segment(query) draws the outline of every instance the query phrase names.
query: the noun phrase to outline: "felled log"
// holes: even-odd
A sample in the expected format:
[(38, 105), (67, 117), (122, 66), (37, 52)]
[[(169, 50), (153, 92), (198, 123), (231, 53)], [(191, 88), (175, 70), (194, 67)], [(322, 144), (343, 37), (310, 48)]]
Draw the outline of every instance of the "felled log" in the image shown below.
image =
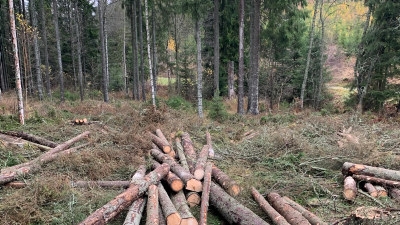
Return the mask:
[[(181, 217), (177, 211), (168, 194), (161, 183), (159, 183), (158, 186), (158, 190), (159, 202), (161, 206), (163, 214), (167, 222), (167, 225), (180, 225), (181, 221)], [(160, 220), (162, 219), (164, 218), (160, 218)]]
[[(166, 177), (163, 178), (163, 180), (165, 180), (173, 191), (177, 192), (183, 189), (184, 188), (184, 184), (182, 180), (175, 174), (172, 172), (170, 170)], [(152, 166), (153, 170), (154, 169), (161, 165), (161, 164), (156, 161), (153, 161)]]
[(204, 145), (200, 153), (196, 163), (195, 169), (193, 174), (196, 179), (198, 180), (202, 180), (204, 176), (204, 172), (205, 166), (207, 162), (207, 158), (209, 153), (209, 147), (208, 145)]
[(186, 199), (184, 194), (183, 191), (179, 191), (178, 193), (172, 194), (171, 199), (174, 205), (181, 217), (181, 225), (198, 225), (198, 222), (192, 214), (187, 204), (186, 203)]
[(400, 189), (396, 188), (391, 188), (389, 191), (390, 196), (398, 202), (400, 202)]
[(369, 176), (363, 175), (353, 175), (353, 178), (356, 180), (369, 182), (375, 184), (379, 184), (385, 186), (395, 187), (399, 188), (400, 186), (400, 182), (398, 181), (389, 180), (376, 177)]
[(354, 174), (357, 175), (365, 175), (379, 178), (391, 180), (396, 181), (400, 181), (400, 171), (387, 169), (378, 167), (366, 166), (366, 165), (350, 163), (351, 162), (345, 162), (342, 167), (342, 171), (343, 175), (348, 176), (350, 176)]
[(171, 148), (170, 144), (166, 141), (162, 139), (156, 135), (150, 132), (148, 132), (148, 134), (150, 137), (152, 142), (158, 146), (163, 152), (168, 154), (169, 153), (171, 152)]
[(9, 187), (17, 189), (23, 188), (27, 186), (27, 183), (26, 183), (22, 181), (12, 181), (14, 182), (10, 182), (4, 185), (7, 187)]
[(209, 147), (209, 155), (207, 155), (211, 158), (214, 158), (215, 155), (213, 147), (210, 133), (207, 130), (206, 135), (206, 142)]
[[(200, 219), (199, 221), (200, 225), (207, 225), (207, 217), (209, 202), (210, 189), (211, 185), (212, 169), (212, 162), (211, 164), (210, 162), (206, 164), (205, 170), (205, 174), (204, 178), (202, 194), (201, 198), (200, 215)], [(207, 150), (207, 156), (208, 154), (208, 148)]]
[(273, 222), (276, 225), (290, 225), (283, 216), (278, 213), (265, 199), (254, 187), (251, 188), (252, 195), (255, 200), (260, 206), (263, 210)]
[[(143, 212), (147, 202), (147, 198), (143, 197), (140, 197), (134, 201), (129, 208), (127, 215), (126, 214), (125, 220), (123, 225), (140, 225), (140, 223), (142, 216)], [(129, 181), (129, 185), (134, 185), (134, 182), (136, 182), (139, 180), (144, 178), (146, 171), (146, 166), (144, 165), (140, 165), (135, 173), (132, 177), (130, 183)]]
[(197, 158), (197, 155), (192, 141), (188, 133), (187, 134), (186, 132), (182, 134), (181, 139), (182, 144), (184, 152), (186, 156), (186, 160), (189, 167), (189, 171), (193, 174), (194, 171)]
[(137, 180), (127, 189), (112, 200), (102, 207), (98, 209), (81, 222), (80, 225), (90, 225), (94, 224), (99, 225), (105, 224), (105, 223), (113, 218), (123, 210), (132, 204), (136, 200), (145, 193), (150, 185), (158, 183), (160, 179), (167, 175), (169, 168), (169, 164), (162, 164), (162, 165), (146, 175), (143, 179)]
[(194, 178), (193, 175), (188, 172), (173, 159), (169, 156), (155, 149), (151, 149), (151, 154), (157, 161), (161, 162), (166, 163), (171, 167), (171, 171), (175, 173), (184, 183), (185, 185), (185, 189), (192, 191), (199, 192), (202, 190), (202, 183)]
[(165, 142), (168, 143), (171, 149), (172, 150), (168, 153), (167, 154), (171, 156), (173, 158), (177, 157), (176, 156), (176, 154), (173, 148), (173, 147), (166, 137), (164, 135), (160, 129), (156, 129), (156, 135), (160, 138)]
[(284, 195), (283, 199), (292, 207), (298, 211), (313, 225), (327, 225), (329, 224), (323, 221), (317, 216), (311, 212), (306, 209), (302, 206), (288, 197)]
[(41, 145), (46, 146), (51, 148), (55, 148), (58, 144), (54, 142), (41, 137), (26, 133), (25, 133), (22, 131), (14, 132), (16, 131), (0, 131), (0, 133), (12, 136), (21, 138), (28, 141)]
[(213, 164), (212, 171), (212, 176), (216, 182), (220, 185), (232, 196), (236, 196), (240, 193), (240, 189), (239, 185), (226, 174), (224, 172), (214, 165)]
[(161, 219), (159, 219), (159, 225), (167, 225), (166, 220), (164, 216), (160, 205), (159, 208), (159, 218), (163, 218)]
[(159, 210), (158, 191), (158, 186), (153, 184), (149, 186), (148, 191), (148, 199), (146, 211), (147, 212), (146, 215), (147, 215), (146, 220), (146, 225), (158, 225), (159, 223)]
[(186, 158), (183, 148), (183, 145), (182, 147), (181, 142), (179, 138), (176, 138), (176, 143), (177, 149), (176, 153), (177, 152), (180, 163), (184, 169), (185, 169), (189, 172), (190, 171), (189, 168)]
[[(190, 191), (191, 192), (187, 192), (185, 196), (186, 196), (186, 199), (187, 203), (189, 206), (191, 208), (195, 206), (196, 206), (200, 205), (201, 199), (200, 194), (196, 192)], [(204, 183), (203, 185), (203, 190), (204, 188)]]
[(210, 191), (210, 202), (230, 224), (243, 225), (257, 224), (258, 225), (270, 225), (263, 220), (257, 215), (249, 209), (241, 204), (235, 199), (225, 192), (220, 186), (213, 182), (211, 182)]
[(290, 204), (285, 201), (279, 194), (275, 192), (272, 192), (267, 195), (267, 198), (269, 202), (275, 209), (277, 211), (291, 224), (294, 225), (310, 225), (309, 221), (304, 217), (303, 217), (301, 213), (290, 206)]
[(85, 188), (101, 187), (104, 188), (128, 188), (130, 184), (130, 181), (75, 181), (77, 182), (72, 182), (71, 185), (72, 187)]
[(377, 197), (387, 197), (388, 195), (388, 194), (385, 188), (381, 186), (377, 185), (374, 185), (374, 186), (377, 191)]
[(85, 118), (81, 119), (75, 119), (74, 122), (75, 125), (88, 125), (89, 124), (87, 119)]
[(376, 189), (371, 183), (367, 182), (364, 185), (364, 187), (370, 195), (370, 196), (375, 198), (376, 197), (378, 196), (378, 193)]
[(345, 178), (344, 183), (343, 195), (346, 200), (348, 200), (352, 201), (356, 198), (357, 192), (357, 188), (355, 180), (350, 176), (349, 176)]

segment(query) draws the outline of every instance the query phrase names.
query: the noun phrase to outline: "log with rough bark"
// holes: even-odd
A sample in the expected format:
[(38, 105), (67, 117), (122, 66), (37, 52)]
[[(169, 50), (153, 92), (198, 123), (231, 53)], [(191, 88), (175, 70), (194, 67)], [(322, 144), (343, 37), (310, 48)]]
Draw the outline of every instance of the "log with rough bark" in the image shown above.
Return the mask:
[(15, 182), (10, 182), (5, 185), (7, 187), (9, 187), (17, 189), (23, 188), (27, 186), (28, 184), (26, 182), (20, 181), (13, 181)]
[(267, 195), (267, 198), (269, 202), (275, 209), (277, 211), (286, 219), (286, 221), (293, 225), (310, 225), (309, 221), (298, 211), (295, 209), (281, 197), (278, 193), (274, 192), (272, 192)]
[(143, 213), (145, 207), (147, 202), (147, 198), (141, 197), (133, 202), (129, 208), (129, 209), (124, 222), (123, 225), (140, 225), (141, 220)]
[(160, 162), (166, 163), (171, 166), (171, 171), (175, 173), (184, 183), (185, 185), (185, 189), (192, 191), (199, 192), (202, 190), (202, 183), (194, 178), (193, 175), (188, 172), (173, 159), (169, 156), (165, 154), (164, 154), (158, 150), (152, 148), (151, 153), (151, 154), (156, 160)]
[(343, 195), (346, 200), (348, 200), (352, 201), (356, 198), (357, 192), (357, 188), (355, 180), (350, 176), (349, 176), (344, 179), (344, 184)]
[(186, 202), (186, 199), (184, 194), (183, 191), (179, 191), (178, 193), (172, 194), (171, 199), (174, 205), (181, 217), (181, 225), (198, 225), (198, 222), (192, 214)]
[(254, 187), (251, 188), (252, 195), (255, 200), (260, 206), (263, 210), (269, 217), (273, 222), (274, 224), (279, 225), (290, 225), (283, 216), (278, 213), (265, 199)]
[(210, 133), (207, 130), (206, 135), (206, 140), (207, 144), (209, 147), (209, 155), (208, 155), (210, 158), (214, 158), (215, 155), (213, 147)]
[(146, 218), (146, 225), (158, 225), (159, 223), (159, 209), (158, 189), (157, 185), (150, 185), (148, 189), (148, 198), (146, 212), (147, 217)]
[(211, 182), (210, 191), (210, 202), (221, 214), (230, 224), (245, 225), (255, 224), (260, 225), (270, 225), (263, 220), (257, 215), (249, 209), (241, 204), (235, 199), (225, 192), (220, 186), (213, 182)]
[(350, 163), (351, 162), (345, 162), (342, 167), (342, 171), (343, 175), (348, 176), (350, 176), (354, 174), (357, 175), (365, 175), (384, 179), (396, 181), (400, 181), (400, 171), (387, 169), (378, 167), (366, 166), (366, 165)]
[(302, 206), (288, 197), (284, 195), (283, 199), (292, 207), (298, 211), (313, 225), (328, 225), (328, 223), (327, 223), (322, 220), (317, 216), (311, 212), (306, 209)]
[[(189, 206), (191, 208), (195, 206), (196, 206), (200, 205), (201, 199), (200, 195), (199, 194), (199, 193), (191, 191), (192, 192), (187, 192), (186, 195), (186, 199)], [(204, 184), (203, 187), (204, 189)]]
[(398, 202), (400, 202), (400, 189), (396, 188), (391, 188), (389, 191), (390, 196)]
[(232, 196), (237, 196), (240, 192), (240, 188), (238, 184), (233, 180), (225, 173), (217, 167), (214, 165), (213, 164), (212, 171), (212, 176), (216, 182), (220, 185)]
[[(156, 131), (155, 131), (157, 136), (160, 138), (165, 142), (169, 143), (169, 142), (160, 129), (156, 129)], [(171, 147), (172, 149), (172, 146)]]
[(189, 168), (186, 158), (183, 148), (183, 147), (179, 138), (176, 138), (175, 142), (176, 142), (177, 149), (176, 149), (177, 151), (175, 152), (177, 152), (180, 163), (184, 169), (187, 169), (185, 170), (189, 171)]
[[(199, 224), (202, 225), (207, 225), (207, 215), (209, 203), (209, 199), (211, 183), (212, 165), (212, 163), (208, 162), (206, 165), (205, 170), (205, 174), (204, 178), (202, 195), (201, 200), (200, 213), (200, 217)], [(208, 150), (207, 148), (207, 152), (208, 154)]]
[(193, 174), (196, 179), (198, 180), (202, 180), (204, 176), (204, 172), (205, 166), (207, 162), (207, 158), (209, 153), (209, 147), (208, 145), (204, 145), (200, 153), (196, 163), (195, 169)]
[(165, 140), (164, 140), (156, 135), (150, 132), (148, 132), (148, 134), (150, 137), (152, 142), (158, 146), (164, 153), (170, 153), (172, 149), (170, 144)]
[(136, 200), (146, 192), (149, 186), (153, 184), (157, 184), (162, 178), (166, 176), (170, 168), (168, 164), (163, 164), (148, 174), (142, 179), (136, 180), (132, 183), (130, 187), (110, 201), (105, 205), (94, 212), (83, 221), (79, 225), (99, 225), (104, 224), (113, 218), (117, 215), (123, 210), (128, 207)]
[(387, 197), (388, 195), (387, 190), (383, 187), (378, 185), (374, 185), (374, 186), (377, 191), (377, 197)]
[(185, 132), (185, 133), (182, 134), (181, 139), (182, 144), (183, 148), (186, 158), (187, 163), (189, 167), (189, 171), (193, 174), (195, 167), (197, 156), (194, 146), (189, 134)]
[(379, 184), (385, 186), (395, 187), (399, 188), (400, 186), (400, 182), (398, 181), (389, 180), (375, 177), (363, 175), (353, 175), (352, 177), (356, 180), (369, 182), (375, 184)]
[(364, 187), (370, 195), (370, 196), (374, 197), (374, 198), (378, 196), (378, 193), (375, 187), (370, 183), (366, 182), (364, 185)]
[(159, 225), (167, 225), (166, 220), (163, 214), (161, 206), (159, 204), (159, 218), (163, 218), (161, 219), (159, 219)]
[(22, 131), (17, 131), (19, 132), (13, 131), (0, 131), (0, 133), (12, 136), (21, 138), (28, 141), (41, 145), (46, 146), (52, 148), (54, 148), (58, 146), (58, 144), (54, 142), (41, 137), (26, 133), (25, 133)]
[(130, 184), (130, 181), (75, 181), (77, 182), (72, 182), (71, 185), (72, 187), (85, 188), (101, 187), (104, 188), (128, 188)]
[(163, 214), (167, 222), (167, 225), (180, 225), (181, 221), (181, 218), (177, 210), (171, 200), (166, 191), (161, 183), (159, 183), (158, 186), (158, 190), (159, 202), (161, 206)]
[[(177, 192), (183, 189), (184, 187), (184, 182), (174, 173), (170, 171), (165, 178), (162, 179), (165, 180), (173, 191)], [(152, 165), (153, 170), (154, 169), (161, 165), (159, 164), (161, 163), (157, 163), (159, 162), (153, 160)]]

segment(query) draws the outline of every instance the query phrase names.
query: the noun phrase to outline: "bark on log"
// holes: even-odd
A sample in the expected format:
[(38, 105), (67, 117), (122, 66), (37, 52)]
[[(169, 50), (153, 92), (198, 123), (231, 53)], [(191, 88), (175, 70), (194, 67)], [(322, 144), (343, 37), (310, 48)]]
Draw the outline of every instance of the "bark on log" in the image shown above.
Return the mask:
[(41, 145), (46, 146), (51, 148), (55, 148), (58, 144), (54, 142), (41, 137), (26, 133), (25, 133), (22, 131), (17, 132), (13, 131), (0, 131), (0, 133), (12, 136), (21, 138), (28, 141)]
[(159, 218), (163, 218), (161, 219), (159, 219), (159, 225), (167, 225), (166, 222), (166, 220), (164, 216), (160, 205), (159, 206)]
[(364, 187), (371, 196), (375, 198), (378, 196), (378, 193), (375, 187), (370, 183), (366, 182), (364, 185)]
[(85, 188), (92, 188), (96, 187), (109, 188), (128, 188), (130, 184), (130, 181), (75, 181), (77, 182), (72, 182), (71, 185), (72, 187)]
[[(196, 206), (200, 205), (201, 199), (200, 195), (198, 194), (200, 193), (194, 192), (187, 192), (186, 195), (186, 199), (187, 203), (189, 206), (191, 208), (195, 206)], [(203, 185), (203, 190), (204, 188), (204, 183)]]
[(355, 180), (350, 176), (349, 176), (345, 178), (344, 183), (343, 195), (346, 200), (348, 200), (352, 201), (356, 198), (357, 192), (357, 188)]
[(207, 144), (209, 147), (209, 155), (207, 155), (211, 158), (214, 158), (215, 155), (214, 150), (212, 144), (211, 136), (209, 132), (207, 130), (206, 135), (206, 140)]
[(160, 129), (156, 129), (156, 131), (155, 131), (157, 136), (166, 142), (169, 143), (169, 142)]
[(100, 225), (104, 224), (113, 218), (124, 209), (131, 205), (132, 203), (145, 193), (150, 185), (158, 183), (160, 179), (166, 176), (169, 170), (169, 164), (162, 164), (162, 165), (146, 175), (143, 179), (135, 180), (131, 186), (122, 193), (117, 196), (112, 200), (102, 207), (98, 209), (81, 222), (80, 225), (89, 225), (93, 224)]
[(192, 191), (199, 192), (202, 190), (202, 183), (194, 178), (192, 174), (189, 173), (173, 159), (169, 156), (155, 149), (151, 149), (151, 154), (157, 161), (161, 162), (166, 163), (171, 167), (171, 171), (175, 173), (184, 183), (185, 185), (185, 189)]
[[(130, 185), (133, 184), (131, 185), (136, 184), (134, 183), (143, 179), (146, 173), (146, 166), (144, 165), (140, 165), (135, 173), (131, 178)], [(154, 171), (157, 168), (153, 168)]]
[(181, 142), (179, 138), (176, 138), (176, 140), (177, 152), (180, 163), (184, 169), (188, 171), (188, 172), (190, 171), (189, 168), (186, 158), (183, 148), (183, 145), (182, 147)]
[[(201, 200), (200, 213), (200, 217), (199, 224), (202, 225), (207, 225), (207, 216), (209, 204), (209, 199), (211, 182), (212, 166), (212, 165), (210, 162), (206, 164), (205, 170), (205, 174), (204, 178), (202, 195)], [(208, 154), (208, 148), (207, 150), (207, 156)]]
[(8, 183), (4, 186), (13, 188), (18, 189), (23, 188), (27, 186), (28, 184), (24, 182), (20, 181), (16, 181)]
[(310, 225), (309, 221), (304, 217), (303, 217), (301, 213), (290, 206), (290, 204), (285, 201), (278, 193), (272, 192), (267, 195), (267, 198), (269, 202), (287, 221), (288, 222), (293, 225)]
[(219, 186), (215, 183), (211, 181), (210, 192), (210, 202), (221, 214), (229, 223), (229, 224), (244, 225), (256, 224), (259, 225), (270, 225), (263, 220), (257, 215), (249, 209), (244, 206), (235, 199), (228, 194)]
[[(183, 189), (184, 187), (184, 183), (176, 174), (169, 171), (169, 172), (165, 178), (162, 179), (165, 180), (173, 191), (176, 192), (177, 192)], [(156, 161), (153, 160), (152, 168), (154, 169), (161, 165)]]
[(290, 225), (283, 216), (278, 213), (265, 199), (254, 187), (251, 189), (252, 195), (255, 200), (260, 206), (263, 210), (269, 217), (273, 222), (276, 225)]
[(317, 216), (311, 212), (306, 209), (302, 206), (296, 202), (290, 199), (289, 197), (285, 196), (282, 198), (292, 207), (298, 211), (313, 225), (328, 225), (328, 223), (327, 223), (322, 220)]
[(388, 195), (388, 194), (385, 188), (381, 186), (377, 185), (374, 186), (377, 191), (377, 197), (387, 197)]
[(179, 213), (181, 217), (181, 225), (198, 225), (198, 223), (190, 211), (190, 210), (186, 202), (186, 199), (184, 194), (183, 191), (179, 191), (171, 196), (171, 199), (175, 207)]
[(159, 137), (150, 132), (148, 132), (149, 136), (151, 137), (151, 141), (159, 147), (163, 152), (168, 154), (169, 153), (171, 152), (171, 145), (166, 141), (165, 141)]
[(400, 190), (397, 188), (391, 188), (389, 191), (390, 196), (395, 200), (398, 202), (400, 202)]
[(213, 164), (212, 171), (212, 176), (218, 184), (222, 186), (231, 196), (237, 196), (240, 192), (241, 191), (239, 185), (226, 174), (224, 172), (214, 165)]
[(201, 180), (202, 180), (204, 176), (204, 172), (205, 166), (207, 162), (207, 158), (209, 153), (209, 147), (208, 145), (204, 145), (200, 153), (196, 163), (195, 169), (193, 174), (196, 179), (200, 181)]
[(186, 133), (183, 133), (181, 139), (184, 152), (185, 152), (187, 164), (188, 164), (190, 173), (192, 173), (193, 174), (195, 167), (197, 156), (193, 143), (188, 133), (184, 132)]
[(147, 212), (146, 215), (147, 215), (146, 220), (146, 225), (158, 225), (159, 223), (159, 208), (158, 193), (158, 189), (157, 185), (153, 185), (155, 184), (151, 185), (150, 185), (148, 189), (148, 199), (146, 211)]
[(147, 199), (143, 197), (141, 197), (132, 203), (132, 204), (129, 208), (127, 215), (123, 224), (124, 225), (140, 225), (141, 220), (144, 209), (146, 205)]
[(181, 221), (181, 218), (177, 210), (171, 200), (166, 191), (161, 183), (159, 183), (158, 186), (158, 190), (159, 200), (162, 210), (164, 216), (167, 222), (167, 225), (180, 225)]
[(399, 188), (400, 186), (400, 182), (398, 181), (388, 180), (380, 178), (363, 175), (353, 175), (353, 178), (356, 180), (369, 182), (375, 184), (379, 184), (385, 186), (395, 187)]
[(366, 165), (350, 163), (351, 162), (345, 162), (342, 167), (342, 171), (343, 175), (348, 176), (350, 176), (354, 174), (357, 175), (363, 175), (380, 178), (390, 180), (396, 181), (400, 181), (400, 171), (387, 169), (378, 167), (366, 166)]

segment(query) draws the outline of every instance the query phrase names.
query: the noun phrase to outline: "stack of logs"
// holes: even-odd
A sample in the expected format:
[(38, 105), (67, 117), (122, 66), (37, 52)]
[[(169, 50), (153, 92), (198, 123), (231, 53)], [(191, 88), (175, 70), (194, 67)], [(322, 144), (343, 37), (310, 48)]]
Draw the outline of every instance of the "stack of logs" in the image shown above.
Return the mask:
[(400, 201), (400, 171), (387, 169), (378, 167), (375, 167), (347, 162), (345, 162), (342, 167), (342, 173), (345, 177), (344, 182), (344, 186), (343, 195), (346, 200), (354, 201), (356, 197), (358, 192), (357, 185), (358, 180), (361, 191), (363, 190), (367, 191), (370, 196), (374, 198), (381, 197), (385, 197), (390, 196), (397, 201)]

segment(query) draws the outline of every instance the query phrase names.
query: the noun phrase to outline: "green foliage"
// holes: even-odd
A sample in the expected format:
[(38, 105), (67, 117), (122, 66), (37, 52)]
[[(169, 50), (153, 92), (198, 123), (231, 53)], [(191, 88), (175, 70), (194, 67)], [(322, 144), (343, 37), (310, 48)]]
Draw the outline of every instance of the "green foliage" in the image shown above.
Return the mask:
[(296, 119), (295, 115), (287, 113), (284, 114), (282, 113), (278, 114), (269, 114), (266, 116), (262, 116), (260, 119), (260, 124), (263, 125), (264, 125), (270, 122), (276, 124), (280, 124), (293, 123)]
[(39, 115), (38, 111), (36, 109), (34, 112), (34, 115), (27, 119), (26, 122), (28, 123), (32, 123), (39, 124), (45, 122), (45, 118), (43, 116)]
[(208, 117), (219, 122), (223, 122), (227, 120), (229, 117), (229, 115), (221, 97), (215, 97), (211, 102), (208, 108), (209, 112), (208, 113)]
[(15, 115), (0, 115), (0, 119), (1, 129), (4, 130), (10, 130), (19, 127), (19, 120), (17, 116)]
[(191, 103), (186, 100), (180, 96), (171, 96), (166, 102), (166, 104), (170, 107), (174, 109), (181, 110), (188, 110), (193, 108)]
[[(66, 101), (75, 101), (80, 100), (80, 97), (78, 92), (72, 92), (68, 90), (65, 90), (64, 93), (64, 97)], [(60, 95), (61, 97), (59, 90), (53, 93), (53, 97), (56, 99), (60, 99)]]

